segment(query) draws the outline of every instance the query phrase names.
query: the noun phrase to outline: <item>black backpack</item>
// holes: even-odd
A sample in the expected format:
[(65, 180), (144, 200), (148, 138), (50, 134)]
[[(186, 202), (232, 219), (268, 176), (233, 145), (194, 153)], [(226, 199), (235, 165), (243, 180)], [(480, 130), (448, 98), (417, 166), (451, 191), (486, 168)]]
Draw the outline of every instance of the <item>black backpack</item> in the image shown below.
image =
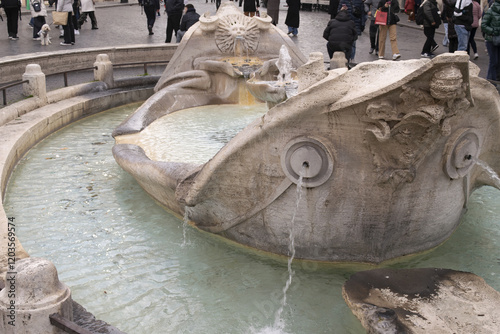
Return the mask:
[(415, 21), (417, 25), (422, 25), (424, 24), (425, 16), (423, 8), (423, 2), (419, 7), (415, 16)]

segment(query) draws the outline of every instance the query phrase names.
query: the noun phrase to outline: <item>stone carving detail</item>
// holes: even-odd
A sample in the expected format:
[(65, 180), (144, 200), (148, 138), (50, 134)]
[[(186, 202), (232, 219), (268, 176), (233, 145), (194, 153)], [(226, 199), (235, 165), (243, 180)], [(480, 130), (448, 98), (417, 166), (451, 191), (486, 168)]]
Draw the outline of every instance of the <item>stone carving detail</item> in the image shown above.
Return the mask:
[(369, 104), (366, 109), (366, 114), (371, 124), (367, 126), (367, 131), (374, 135), (377, 141), (367, 140), (373, 154), (373, 159), (380, 183), (390, 183), (397, 187), (401, 182), (412, 182), (419, 164), (432, 149), (439, 136), (447, 136), (451, 133), (449, 122), (451, 117), (466, 110), (470, 106), (470, 102), (466, 97), (467, 84), (463, 83), (463, 77), (460, 69), (452, 65), (440, 69), (434, 73), (430, 82), (428, 91), (408, 84), (401, 87), (402, 91), (398, 96), (386, 96)]
[(215, 33), (215, 42), (222, 53), (234, 55), (236, 37), (242, 37), (241, 41), (244, 43), (243, 48), (250, 53), (254, 53), (257, 48), (259, 40), (260, 32), (256, 21), (249, 18), (243, 15), (227, 15), (229, 16), (224, 16), (219, 19), (219, 23)]

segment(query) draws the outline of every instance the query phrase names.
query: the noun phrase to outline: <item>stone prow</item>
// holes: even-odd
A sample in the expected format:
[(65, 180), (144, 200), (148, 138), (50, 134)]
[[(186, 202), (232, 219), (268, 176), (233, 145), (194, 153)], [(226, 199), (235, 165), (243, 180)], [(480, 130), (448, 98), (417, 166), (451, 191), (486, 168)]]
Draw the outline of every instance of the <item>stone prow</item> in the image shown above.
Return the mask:
[[(431, 61), (419, 60), (396, 63), (379, 62), (362, 64), (342, 75), (328, 77), (270, 110), (265, 116), (249, 125), (233, 139), (189, 181), (189, 191), (180, 200), (190, 207), (190, 218), (202, 229), (220, 234), (247, 245), (286, 255), (288, 244), (288, 211), (283, 209), (294, 204), (294, 190), (283, 184), (299, 172), (287, 166), (287, 150), (294, 149), (299, 145), (325, 151), (321, 163), (333, 166), (317, 169), (332, 170), (331, 177), (319, 185), (305, 186), (308, 203), (299, 216), (306, 220), (296, 241), (297, 257), (331, 261), (356, 261), (377, 262), (431, 248), (446, 240), (457, 226), (471, 189), (463, 188), (462, 178), (473, 173), (474, 165), (466, 165), (457, 177), (447, 175), (446, 165), (460, 143), (477, 142), (477, 147), (469, 147), (475, 157), (479, 157), (485, 138), (477, 128), (485, 127), (484, 119), (470, 122), (479, 108), (473, 104), (469, 82), (469, 64), (466, 56), (446, 54)], [(435, 182), (446, 184), (455, 191), (451, 199), (444, 199)], [(425, 200), (414, 197), (421, 187), (435, 189)], [(455, 87), (446, 79), (458, 73), (463, 83)], [(377, 139), (371, 126), (380, 126), (386, 139)], [(450, 89), (457, 89), (453, 96), (445, 96)], [(408, 234), (407, 229), (424, 232)], [(453, 152), (443, 152), (445, 147), (451, 147)], [(366, 231), (366, 221), (374, 226)], [(404, 152), (412, 152), (410, 157), (405, 157)], [(360, 201), (368, 205), (356, 207)], [(491, 114), (499, 116), (496, 108)], [(441, 214), (450, 211), (446, 218)], [(353, 184), (354, 175), (359, 179)]]

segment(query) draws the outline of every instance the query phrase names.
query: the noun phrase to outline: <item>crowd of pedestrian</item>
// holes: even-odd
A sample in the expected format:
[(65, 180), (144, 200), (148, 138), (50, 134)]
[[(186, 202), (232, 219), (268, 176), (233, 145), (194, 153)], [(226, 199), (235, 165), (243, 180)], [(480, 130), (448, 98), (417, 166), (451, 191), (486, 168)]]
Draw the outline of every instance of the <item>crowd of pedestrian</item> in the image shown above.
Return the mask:
[[(397, 25), (403, 15), (407, 14), (407, 21), (422, 26), (425, 39), (420, 56), (424, 58), (432, 58), (439, 44), (435, 39), (436, 30), (443, 24), (445, 35), (441, 44), (448, 48), (447, 52), (466, 51), (474, 61), (480, 55), (475, 40), (479, 26), (486, 43), (486, 51), (490, 60), (488, 79), (497, 80), (497, 70), (500, 66), (500, 0), (489, 0), (488, 5), (481, 7), (480, 0), (441, 0), (438, 4), (436, 0), (369, 0), (330, 0), (328, 11), (331, 19), (325, 28), (322, 36), (328, 41), (326, 46), (329, 57), (338, 51), (343, 52), (349, 62), (354, 62), (356, 54), (356, 42), (367, 26), (370, 43), (369, 53), (376, 55), (380, 59), (398, 60), (402, 57), (398, 48)], [(187, 0), (138, 0), (146, 17), (146, 24), (149, 35), (154, 35), (153, 28), (163, 6), (167, 18), (165, 43), (175, 42), (179, 43), (189, 28), (199, 20), (199, 15), (193, 5)], [(60, 30), (61, 45), (75, 45), (75, 37), (90, 17), (91, 29), (98, 29), (95, 11), (94, 0), (48, 0), (49, 7), (55, 6), (56, 11), (68, 13), (67, 23), (59, 26)], [(260, 7), (265, 7), (274, 25), (278, 25), (280, 9), (280, 0), (233, 0), (241, 7), (244, 14), (250, 17), (260, 14)], [(9, 40), (18, 40), (18, 22), (20, 18), (20, 0), (0, 0), (0, 5), (5, 13)], [(300, 0), (285, 0), (286, 4), (281, 4), (281, 8), (286, 10), (285, 24), (291, 37), (297, 36), (300, 22), (300, 11), (302, 6)], [(44, 0), (28, 0), (30, 5), (31, 19), (30, 25), (33, 29), (33, 40), (40, 40), (39, 34), (48, 14)], [(387, 57), (385, 52), (387, 36), (390, 42), (391, 55)], [(218, 10), (220, 0), (212, 0)]]

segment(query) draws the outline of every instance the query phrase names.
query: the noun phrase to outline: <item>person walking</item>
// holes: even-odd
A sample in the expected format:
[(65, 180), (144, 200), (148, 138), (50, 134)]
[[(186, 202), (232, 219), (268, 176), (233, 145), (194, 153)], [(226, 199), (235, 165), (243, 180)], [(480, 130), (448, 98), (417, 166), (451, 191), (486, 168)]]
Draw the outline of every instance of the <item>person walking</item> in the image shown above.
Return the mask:
[(20, 18), (20, 1), (16, 0), (1, 0), (0, 6), (4, 9), (6, 16), (8, 36), (9, 40), (19, 40), (18, 33), (18, 21)]
[(143, 9), (147, 19), (147, 26), (149, 34), (149, 35), (153, 35), (154, 34), (153, 29), (156, 19), (156, 14), (159, 10), (160, 9), (160, 5), (159, 0), (139, 0), (139, 3)]
[(79, 30), (83, 24), (87, 21), (87, 16), (89, 16), (90, 17), (92, 29), (94, 30), (98, 29), (96, 16), (95, 15), (95, 4), (94, 0), (81, 0), (81, 8), (82, 8), (79, 20), (78, 19), (78, 24)]
[[(41, 37), (39, 35), (41, 28), (46, 22), (47, 10), (43, 0), (31, 0), (30, 3), (30, 7), (31, 15), (33, 19), (33, 40), (41, 40)], [(35, 9), (39, 9), (38, 11)]]
[(401, 56), (398, 48), (397, 39), (397, 22), (399, 21), (399, 17), (396, 15), (400, 10), (399, 4), (397, 0), (392, 1), (390, 0), (380, 0), (378, 6), (378, 10), (382, 11), (387, 13), (387, 25), (379, 25), (379, 59), (385, 59), (385, 43), (388, 33), (390, 41), (392, 53), (393, 54), (392, 59), (395, 60), (399, 59)]
[(267, 13), (272, 19), (272, 24), (276, 26), (277, 25), (279, 20), (279, 16), (280, 0), (268, 0), (267, 5)]
[(56, 8), (58, 12), (67, 12), (68, 14), (67, 20), (67, 24), (63, 26), (63, 36), (64, 40), (59, 44), (65, 46), (75, 45), (75, 33), (73, 23), (73, 0), (58, 0)]
[(295, 38), (298, 34), (298, 30), (300, 21), (300, 0), (286, 0), (287, 5), (288, 7), (287, 14), (285, 22), (288, 28), (288, 32), (289, 36), (291, 33)]
[[(444, 28), (444, 35), (442, 43), (444, 47), (449, 46), (449, 26), (454, 24), (453, 23), (453, 16), (455, 4), (455, 0), (442, 0), (442, 8), (441, 17)], [(456, 34), (454, 31), (454, 27), (452, 27), (453, 31), (454, 32), (451, 33)], [(455, 51), (451, 51), (449, 52), (453, 52)]]
[(261, 0), (244, 0), (243, 5), (243, 11), (245, 16), (254, 17), (259, 7), (259, 1)]
[(486, 79), (491, 80), (498, 80), (497, 72), (499, 68), (500, 60), (500, 44), (496, 45), (492, 42), (495, 36), (500, 36), (500, 0), (495, 0), (488, 10), (487, 10), (482, 19), (481, 30), (484, 34), (486, 47), (488, 54), (489, 58), (489, 62), (487, 74)]
[(437, 6), (437, 0), (425, 0), (421, 5), (423, 9), (424, 17), (424, 35), (426, 36), (426, 40), (422, 48), (421, 57), (430, 58), (434, 57), (434, 51), (440, 46), (434, 41), (435, 32), (441, 23), (439, 12)]
[(377, 10), (378, 6), (380, 0), (366, 0), (364, 3), (366, 13), (370, 21), (369, 31), (370, 43), (370, 49), (369, 54), (373, 54), (374, 50), (376, 55), (378, 55), (378, 45), (379, 41), (378, 38), (379, 32), (378, 25), (375, 24), (375, 14)]
[(196, 10), (192, 4), (187, 4), (186, 6), (185, 4), (184, 14), (182, 17), (180, 27), (178, 32), (177, 33), (177, 38), (176, 42), (179, 43), (182, 39), (184, 35), (190, 27), (200, 20), (199, 19), (200, 15), (196, 12)]
[(167, 14), (167, 18), (166, 37), (165, 43), (170, 43), (174, 32), (176, 36), (178, 31), (180, 27), (180, 23), (184, 8), (184, 0), (165, 0), (165, 6)]
[(481, 19), (482, 13), (481, 5), (479, 0), (473, 0), (472, 5), (473, 3), (472, 13), (473, 11), (473, 22), (471, 26), (472, 27), (469, 36), (469, 42), (467, 48), (467, 53), (470, 54), (471, 47), (474, 53), (473, 59), (475, 60), (478, 59), (477, 46), (475, 40), (475, 35), (477, 30), (479, 26), (479, 20)]
[(457, 34), (458, 40), (458, 46), (457, 51), (466, 51), (468, 46), (469, 38), (469, 32), (472, 28), (471, 26), (473, 22), (472, 7), (472, 0), (457, 0), (455, 5), (453, 17), (455, 30)]
[(327, 49), (330, 59), (332, 58), (335, 51), (339, 51), (344, 52), (347, 61), (350, 61), (351, 57), (352, 46), (354, 42), (358, 37), (358, 34), (354, 23), (351, 18), (346, 5), (343, 5), (339, 11), (336, 18), (328, 22), (328, 24), (323, 33), (323, 38), (327, 40)]

